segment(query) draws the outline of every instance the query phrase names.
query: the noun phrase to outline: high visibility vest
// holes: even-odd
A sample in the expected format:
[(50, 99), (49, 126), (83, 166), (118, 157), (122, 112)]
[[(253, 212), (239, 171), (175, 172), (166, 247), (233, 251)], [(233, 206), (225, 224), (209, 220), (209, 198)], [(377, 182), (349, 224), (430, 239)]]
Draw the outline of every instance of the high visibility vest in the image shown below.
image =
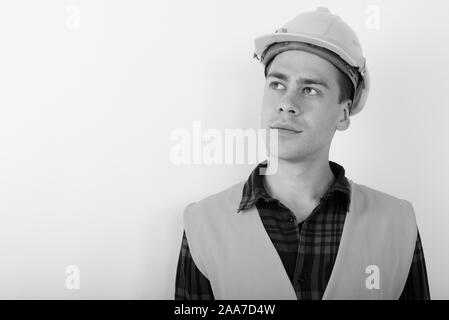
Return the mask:
[[(183, 214), (184, 226), (192, 258), (198, 268), (210, 282), (216, 300), (226, 299), (237, 300), (241, 299), (296, 300), (297, 298), (293, 285), (274, 246), (265, 229), (256, 207), (236, 213), (242, 197), (244, 180), (218, 193), (188, 205)], [(346, 217), (334, 266), (322, 299), (399, 299), (406, 282), (412, 261), (417, 235), (417, 225), (413, 207), (410, 202), (356, 183), (349, 179), (351, 189), (351, 201)]]

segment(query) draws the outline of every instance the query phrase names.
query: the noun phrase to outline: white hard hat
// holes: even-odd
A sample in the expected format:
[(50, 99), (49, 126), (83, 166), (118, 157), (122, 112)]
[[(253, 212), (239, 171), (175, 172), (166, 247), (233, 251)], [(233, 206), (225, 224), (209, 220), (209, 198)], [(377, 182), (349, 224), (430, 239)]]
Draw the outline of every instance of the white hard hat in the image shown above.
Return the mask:
[[(315, 53), (317, 48), (336, 55), (344, 61), (344, 63), (336, 63), (335, 59), (327, 59), (341, 70), (346, 73), (356, 87), (352, 104), (350, 115), (354, 115), (362, 110), (366, 102), (369, 90), (370, 82), (368, 70), (366, 66), (366, 60), (363, 54), (360, 43), (356, 34), (340, 17), (333, 14), (327, 8), (319, 7), (315, 11), (302, 13), (298, 15), (292, 20), (288, 22), (281, 28), (276, 30), (275, 33), (262, 36), (255, 39), (255, 49), (254, 56), (266, 65), (270, 59), (265, 59), (269, 49), (274, 47), (274, 44), (281, 43), (300, 43), (304, 45), (296, 47), (297, 50), (305, 50)], [(285, 50), (290, 50), (288, 46), (283, 49), (276, 49), (274, 55)], [(273, 54), (269, 54), (270, 58), (274, 58)], [(289, 47), (295, 49), (294, 45)], [(305, 48), (304, 43), (309, 49)]]

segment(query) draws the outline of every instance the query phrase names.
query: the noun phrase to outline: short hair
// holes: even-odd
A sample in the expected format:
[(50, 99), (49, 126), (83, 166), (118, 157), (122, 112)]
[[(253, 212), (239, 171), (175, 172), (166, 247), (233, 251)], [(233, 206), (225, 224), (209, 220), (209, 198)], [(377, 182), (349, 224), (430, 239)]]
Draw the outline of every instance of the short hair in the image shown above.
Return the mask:
[(355, 89), (353, 84), (349, 77), (340, 70), (338, 69), (338, 73), (339, 93), (339, 101), (337, 102), (341, 103), (347, 100), (349, 100), (353, 103), (354, 93)]
[[(341, 69), (336, 68), (338, 72), (338, 76), (339, 92), (338, 103), (341, 103), (349, 99), (353, 103), (354, 93), (355, 90), (353, 84), (349, 77), (340, 70)], [(271, 65), (274, 60), (274, 58), (266, 65), (265, 70), (265, 77), (267, 76), (269, 69)]]

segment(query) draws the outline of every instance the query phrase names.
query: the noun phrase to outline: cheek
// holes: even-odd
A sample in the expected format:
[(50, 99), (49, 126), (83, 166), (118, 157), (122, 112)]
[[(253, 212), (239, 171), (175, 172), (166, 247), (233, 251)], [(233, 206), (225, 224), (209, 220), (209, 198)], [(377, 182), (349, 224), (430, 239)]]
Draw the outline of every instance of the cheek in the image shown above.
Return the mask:
[(334, 133), (336, 125), (336, 122), (333, 115), (325, 114), (324, 114), (320, 116), (322, 117), (317, 117), (317, 121), (315, 122), (316, 132), (321, 138), (327, 141), (327, 140), (332, 139), (332, 137)]
[(263, 107), (261, 111), (261, 127), (265, 127), (272, 123), (273, 122), (272, 120), (273, 116), (271, 112), (270, 112), (268, 108)]
[(280, 98), (280, 93), (277, 92), (269, 88), (265, 88), (263, 99), (264, 105), (268, 107), (270, 106), (273, 108), (278, 102)]
[(269, 124), (271, 124), (275, 120), (277, 116), (276, 111), (276, 100), (272, 93), (271, 95), (265, 91), (263, 97), (261, 111), (261, 122), (263, 126)]

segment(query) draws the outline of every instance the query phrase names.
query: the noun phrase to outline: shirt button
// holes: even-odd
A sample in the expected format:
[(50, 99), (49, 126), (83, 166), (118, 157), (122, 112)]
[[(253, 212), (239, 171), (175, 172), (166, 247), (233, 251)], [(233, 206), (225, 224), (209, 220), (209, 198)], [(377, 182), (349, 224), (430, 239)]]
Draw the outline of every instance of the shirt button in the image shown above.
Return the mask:
[(290, 216), (289, 221), (291, 223), (293, 223), (295, 219), (294, 217)]

